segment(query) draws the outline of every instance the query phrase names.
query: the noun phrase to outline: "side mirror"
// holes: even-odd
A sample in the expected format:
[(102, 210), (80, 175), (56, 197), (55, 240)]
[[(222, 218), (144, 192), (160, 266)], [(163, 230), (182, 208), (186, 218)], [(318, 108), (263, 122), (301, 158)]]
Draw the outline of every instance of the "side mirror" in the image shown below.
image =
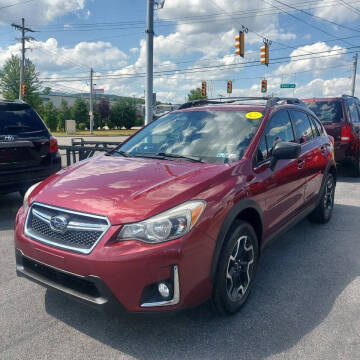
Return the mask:
[(277, 161), (281, 159), (297, 159), (299, 156), (301, 152), (301, 145), (297, 143), (289, 142), (278, 142), (274, 147), (272, 151), (272, 159), (270, 165), (270, 169), (274, 170), (276, 165)]

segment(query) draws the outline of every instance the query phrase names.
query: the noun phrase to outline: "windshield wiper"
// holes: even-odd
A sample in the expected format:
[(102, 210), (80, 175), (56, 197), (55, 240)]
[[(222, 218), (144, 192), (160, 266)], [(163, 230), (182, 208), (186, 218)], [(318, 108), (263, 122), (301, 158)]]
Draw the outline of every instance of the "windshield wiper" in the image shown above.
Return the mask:
[(132, 154), (132, 156), (137, 157), (160, 159), (162, 160), (166, 158), (183, 159), (194, 162), (199, 162), (204, 163), (204, 161), (202, 161), (200, 157), (192, 156), (188, 156), (176, 154), (161, 152), (157, 153), (136, 153)]
[(196, 156), (184, 155), (168, 153), (164, 152), (161, 152), (156, 154), (157, 155), (169, 158), (176, 158), (188, 160), (195, 162), (199, 162), (204, 163), (204, 161), (202, 161), (200, 157)]
[(111, 150), (111, 151), (106, 153), (105, 156), (110, 156), (114, 153), (120, 154), (121, 155), (125, 157), (129, 157), (129, 154), (126, 152), (121, 150), (113, 149), (115, 150)]

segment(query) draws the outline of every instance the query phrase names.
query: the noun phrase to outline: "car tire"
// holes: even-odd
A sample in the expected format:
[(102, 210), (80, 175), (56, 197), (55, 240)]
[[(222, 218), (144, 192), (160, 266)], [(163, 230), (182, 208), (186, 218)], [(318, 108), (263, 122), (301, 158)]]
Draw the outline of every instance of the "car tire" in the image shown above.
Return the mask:
[(325, 180), (324, 185), (319, 203), (315, 210), (307, 218), (312, 222), (323, 223), (327, 223), (330, 219), (332, 214), (334, 203), (334, 199), (336, 183), (333, 174), (328, 173)]
[(253, 228), (249, 223), (242, 221), (237, 221), (230, 230), (225, 243), (219, 260), (214, 287), (212, 298), (212, 304), (215, 311), (221, 315), (230, 315), (238, 312), (246, 301), (253, 285), (258, 262), (258, 240), (255, 232)]

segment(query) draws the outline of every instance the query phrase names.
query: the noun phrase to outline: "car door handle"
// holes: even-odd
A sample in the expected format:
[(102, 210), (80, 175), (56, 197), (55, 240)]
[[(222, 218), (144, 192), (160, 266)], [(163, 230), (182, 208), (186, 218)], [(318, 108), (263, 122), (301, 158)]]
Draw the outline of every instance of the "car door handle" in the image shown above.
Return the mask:
[(304, 167), (305, 163), (306, 162), (302, 159), (298, 159), (298, 168), (301, 169)]

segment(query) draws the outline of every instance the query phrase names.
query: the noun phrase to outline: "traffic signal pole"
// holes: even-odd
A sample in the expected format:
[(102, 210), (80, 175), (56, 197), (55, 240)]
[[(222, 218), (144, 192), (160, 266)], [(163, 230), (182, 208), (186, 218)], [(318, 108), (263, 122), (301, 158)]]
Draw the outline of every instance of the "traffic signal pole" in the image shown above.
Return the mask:
[(153, 109), (153, 56), (153, 47), (154, 25), (154, 0), (147, 0), (147, 17), (146, 40), (146, 51), (147, 55), (146, 66), (146, 87), (145, 110), (145, 126), (152, 121)]
[(90, 71), (90, 109), (89, 113), (90, 119), (90, 134), (93, 134), (94, 119), (93, 106), (93, 68), (91, 68)]
[(356, 78), (357, 67), (358, 55), (356, 52), (353, 58), (354, 60), (353, 64), (352, 81), (351, 95), (354, 96), (355, 92)]
[(22, 47), (21, 54), (20, 71), (20, 75), (19, 100), (22, 100), (22, 85), (24, 82), (24, 76), (25, 58), (25, 32), (24, 28), (25, 22), (23, 17), (22, 20), (22, 25), (21, 29), (22, 35), (21, 39)]

